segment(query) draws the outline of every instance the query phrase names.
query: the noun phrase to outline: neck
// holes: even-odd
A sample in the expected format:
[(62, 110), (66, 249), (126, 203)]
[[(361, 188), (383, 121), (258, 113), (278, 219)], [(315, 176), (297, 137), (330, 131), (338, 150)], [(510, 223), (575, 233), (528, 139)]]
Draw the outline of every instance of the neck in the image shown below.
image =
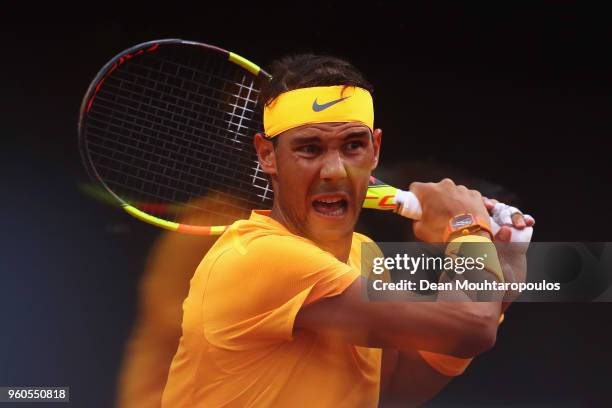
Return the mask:
[(320, 248), (330, 253), (342, 262), (346, 263), (348, 260), (352, 244), (352, 233), (338, 239), (330, 240), (322, 240), (312, 236), (303, 231), (298, 227), (284, 214), (275, 201), (270, 216), (270, 217), (281, 224), (293, 234), (304, 237), (312, 241)]

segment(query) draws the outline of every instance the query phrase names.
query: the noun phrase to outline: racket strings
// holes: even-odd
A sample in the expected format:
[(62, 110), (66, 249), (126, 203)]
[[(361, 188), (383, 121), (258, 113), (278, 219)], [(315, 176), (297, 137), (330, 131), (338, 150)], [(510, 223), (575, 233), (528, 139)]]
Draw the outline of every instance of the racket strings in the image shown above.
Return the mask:
[[(166, 202), (168, 195), (172, 194), (175, 199), (173, 202), (182, 202), (186, 203), (198, 197), (186, 196), (184, 200), (176, 200), (178, 196), (183, 190), (173, 189), (165, 184), (151, 182), (151, 180), (133, 174), (130, 179), (131, 183), (127, 184), (117, 181), (125, 174), (127, 167), (122, 168), (114, 171), (118, 177), (113, 183), (114, 186), (121, 187), (127, 191), (134, 189), (135, 184), (139, 179), (142, 188), (146, 184), (157, 186), (156, 193), (150, 192), (154, 189), (149, 189), (148, 196), (155, 198), (159, 202)], [(123, 197), (124, 200), (138, 207), (146, 206), (152, 209), (156, 208), (155, 203), (148, 203), (136, 194), (130, 196), (127, 192)], [(166, 213), (171, 208), (177, 210), (181, 207), (174, 206), (174, 207), (161, 206), (159, 212)], [(225, 192), (209, 186), (208, 192), (218, 193), (222, 195)], [(176, 181), (178, 185), (185, 182), (181, 179), (173, 178), (165, 174), (161, 174)], [(201, 185), (193, 184), (184, 188), (202, 189)], [(235, 205), (230, 205), (239, 209), (252, 202), (246, 201), (241, 205)], [(233, 201), (240, 201), (240, 197), (236, 197)], [(199, 208), (196, 206), (190, 206), (193, 208)]]
[[(115, 91), (112, 95), (116, 99), (112, 100), (107, 99), (104, 94), (97, 97), (96, 101), (106, 102), (107, 106), (111, 109), (118, 103), (127, 108), (125, 112), (137, 121), (141, 119), (142, 112), (148, 112), (147, 119), (160, 125), (166, 124), (175, 128), (179, 126), (181, 131), (189, 131), (200, 130), (193, 127), (202, 124), (216, 128), (216, 130), (225, 130), (224, 126), (218, 126), (198, 120), (189, 122), (190, 126), (186, 126), (186, 122), (176, 115), (176, 112), (168, 110), (165, 104), (156, 103), (155, 106), (145, 103), (146, 99), (140, 100), (139, 105), (134, 114), (130, 115), (135, 109), (129, 109), (130, 100), (120, 100), (121, 96), (117, 97), (117, 91), (122, 90), (126, 93), (131, 93), (134, 98), (141, 98), (142, 92), (135, 92), (125, 89), (130, 86), (131, 78), (127, 78), (121, 78), (125, 81), (116, 84), (112, 81), (107, 85), (109, 89)], [(229, 112), (213, 108), (206, 106), (206, 111), (204, 116), (216, 116), (223, 122), (232, 125), (238, 125), (238, 128), (244, 128), (247, 130), (256, 130), (260, 122), (259, 120), (255, 127), (242, 125), (242, 121), (246, 119), (251, 120), (248, 116), (236, 114), (236, 108), (255, 113), (254, 109), (250, 109), (232, 103), (233, 111)], [(192, 117), (192, 119), (201, 119), (203, 112), (196, 112), (192, 106), (191, 111), (185, 109), (183, 113)], [(189, 101), (178, 97), (176, 100), (171, 100), (167, 102), (177, 106), (186, 108), (188, 107), (179, 103), (182, 101), (188, 103), (193, 106)], [(248, 141), (249, 135), (242, 133), (236, 128), (237, 135)], [(158, 93), (156, 98), (152, 98), (154, 103), (160, 99), (162, 94), (165, 99), (168, 97), (164, 94)], [(233, 117), (238, 117), (240, 121), (239, 125), (233, 122)], [(254, 105), (257, 100), (250, 99), (245, 101)], [(210, 87), (206, 87), (208, 91), (216, 92), (217, 89)], [(224, 118), (228, 113), (231, 117), (229, 121)], [(211, 100), (218, 104), (220, 100)], [(243, 87), (242, 83), (236, 85)], [(164, 92), (170, 92), (164, 88)], [(237, 141), (236, 136), (232, 140)], [(198, 102), (202, 104), (202, 99)], [(198, 98), (197, 94), (194, 98)], [(165, 131), (166, 129), (158, 129)], [(199, 108), (204, 105), (199, 105)]]
[[(112, 140), (102, 144), (92, 139), (91, 145), (100, 149), (100, 155), (112, 160), (116, 155), (123, 156), (127, 159), (131, 159), (137, 170), (141, 166), (147, 166), (147, 170), (155, 171), (148, 168), (155, 156), (157, 159), (156, 164), (168, 170), (173, 170), (182, 167), (186, 173), (190, 168), (183, 165), (179, 160), (184, 158), (188, 164), (196, 167), (201, 166), (201, 160), (207, 160), (213, 163), (215, 162), (215, 157), (205, 150), (192, 146), (192, 150), (188, 151), (195, 157), (181, 157), (181, 150), (175, 150), (171, 143), (166, 142), (166, 148), (174, 151), (161, 151), (161, 149), (155, 149), (152, 151), (145, 151), (145, 158), (150, 160), (143, 160), (142, 155), (138, 155), (138, 151), (130, 147), (124, 148), (125, 145)], [(244, 167), (245, 172), (255, 168), (256, 165), (250, 156), (243, 159), (236, 157), (235, 165)], [(119, 132), (114, 132), (111, 128), (106, 131), (120, 139), (125, 137)], [(222, 145), (217, 145), (213, 143), (212, 147), (218, 151), (226, 147)], [(91, 128), (100, 131), (104, 129), (92, 123)], [(222, 163), (218, 163), (219, 166), (228, 170), (234, 170), (226, 167)], [(111, 152), (105, 155), (104, 151)], [(178, 144), (173, 146), (181, 147)]]
[(93, 164), (103, 181), (125, 201), (164, 218), (204, 225), (214, 223), (224, 224), (245, 216), (251, 208), (265, 208), (270, 206), (272, 195), (266, 179), (258, 165), (250, 140), (253, 134), (261, 129), (261, 119), (256, 109), (259, 89), (251, 76), (246, 75), (243, 70), (221, 59), (189, 55), (186, 60), (172, 56), (162, 58), (146, 56), (137, 58), (119, 67), (114, 74), (108, 77), (94, 100), (87, 124), (87, 142)]

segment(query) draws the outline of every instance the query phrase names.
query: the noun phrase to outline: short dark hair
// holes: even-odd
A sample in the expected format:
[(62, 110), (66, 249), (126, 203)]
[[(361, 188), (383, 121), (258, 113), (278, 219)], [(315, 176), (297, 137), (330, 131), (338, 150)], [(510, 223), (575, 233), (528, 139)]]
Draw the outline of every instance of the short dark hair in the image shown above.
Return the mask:
[(270, 103), (281, 94), (287, 91), (308, 87), (341, 85), (361, 87), (372, 93), (374, 88), (350, 62), (331, 56), (308, 54), (297, 54), (283, 57), (271, 63), (269, 71), (273, 78), (263, 86), (259, 96), (259, 105), (262, 110), (265, 104)]

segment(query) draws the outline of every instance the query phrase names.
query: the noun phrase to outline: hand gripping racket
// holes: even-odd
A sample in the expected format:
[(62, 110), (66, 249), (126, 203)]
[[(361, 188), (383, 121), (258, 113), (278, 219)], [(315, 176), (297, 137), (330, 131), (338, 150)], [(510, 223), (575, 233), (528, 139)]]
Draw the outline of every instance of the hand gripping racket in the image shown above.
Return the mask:
[[(252, 144), (252, 136), (263, 128), (261, 115), (256, 108), (258, 94), (262, 84), (272, 77), (255, 64), (233, 52), (202, 43), (177, 39), (163, 39), (140, 44), (121, 52), (104, 65), (92, 81), (82, 101), (78, 125), (80, 153), (89, 174), (106, 189), (130, 215), (156, 226), (180, 232), (211, 235), (220, 234), (235, 220), (248, 217), (251, 210), (271, 208), (274, 193), (258, 163)], [(420, 204), (414, 195), (385, 184), (372, 177), (363, 208), (395, 211), (408, 218), (420, 219)]]

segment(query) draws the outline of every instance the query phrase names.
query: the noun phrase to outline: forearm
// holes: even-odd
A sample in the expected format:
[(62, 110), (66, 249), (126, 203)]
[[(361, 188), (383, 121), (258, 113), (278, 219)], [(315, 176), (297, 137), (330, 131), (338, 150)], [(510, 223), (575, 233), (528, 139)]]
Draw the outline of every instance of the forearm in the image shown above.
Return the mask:
[(385, 320), (374, 324), (374, 330), (370, 330), (369, 339), (369, 346), (386, 348), (422, 350), (452, 355), (460, 357), (471, 357), (481, 353), (491, 348), (495, 341), (495, 324), (499, 316), (499, 305), (488, 305), (484, 303), (470, 302), (404, 302), (384, 305), (394, 309), (390, 316)]
[[(503, 303), (498, 301), (477, 301), (478, 293), (469, 294), (462, 291), (458, 290), (448, 293), (444, 293), (438, 298), (438, 302), (460, 310), (464, 310), (468, 315), (480, 317), (483, 321), (483, 326), (482, 330), (489, 334), (491, 341), (491, 346), (495, 343), (497, 331), (497, 325), (503, 312)], [(480, 353), (469, 354), (450, 352), (444, 352), (442, 353), (463, 358), (468, 357), (472, 357)], [(439, 352), (430, 348), (419, 348), (419, 350)]]
[(475, 290), (463, 289), (467, 284), (482, 283), (498, 284), (505, 281), (504, 272), (501, 265), (496, 246), (490, 241), (488, 233), (481, 230), (479, 236), (464, 236), (451, 241), (446, 248), (446, 256), (470, 260), (479, 259), (483, 266), (466, 270), (453, 271), (449, 270), (442, 273), (439, 279), (439, 283), (451, 284), (454, 290), (440, 290), (437, 300), (441, 302), (466, 302), (465, 307), (473, 309), (473, 314), (491, 317), (498, 319), (508, 305), (502, 302), (505, 292), (498, 290)]
[[(474, 358), (460, 358), (448, 355), (429, 352), (421, 350), (404, 350), (384, 349), (383, 354), (381, 376), (381, 407), (418, 406), (430, 400), (442, 390), (453, 378), (462, 374), (472, 362)], [(500, 325), (504, 315), (499, 322)]]
[[(459, 338), (476, 334), (487, 343), (494, 344), (496, 337), (497, 322), (502, 312), (502, 306), (503, 293), (496, 291), (489, 293), (482, 291), (469, 291), (459, 289), (457, 284), (461, 281), (476, 282), (503, 282), (504, 278), (495, 245), (490, 241), (488, 233), (480, 230), (481, 236), (462, 236), (449, 243), (445, 251), (445, 255), (457, 259), (479, 259), (483, 260), (484, 267), (457, 271), (449, 270), (441, 275), (438, 283), (448, 283), (455, 281), (450, 286), (455, 290), (440, 290), (436, 301), (452, 311), (446, 310), (442, 316), (432, 316), (431, 319), (442, 319), (448, 314), (462, 323), (463, 332), (455, 333)], [(433, 344), (417, 348), (421, 350), (447, 354), (460, 357), (472, 357), (479, 353), (478, 349), (474, 350), (457, 349), (453, 350), (438, 350)], [(452, 341), (453, 330), (452, 326), (446, 326), (448, 330), (443, 336)], [(452, 316), (454, 311), (458, 312), (459, 316)], [(463, 319), (467, 319), (467, 324)], [(485, 347), (483, 351), (490, 347)]]
[(396, 407), (406, 407), (419, 406), (433, 398), (451, 381), (453, 377), (444, 375), (434, 369), (424, 361), (418, 352), (414, 350), (397, 350), (385, 349), (383, 356), (383, 373), (386, 369), (386, 377), (382, 377), (380, 406), (385, 408)]

